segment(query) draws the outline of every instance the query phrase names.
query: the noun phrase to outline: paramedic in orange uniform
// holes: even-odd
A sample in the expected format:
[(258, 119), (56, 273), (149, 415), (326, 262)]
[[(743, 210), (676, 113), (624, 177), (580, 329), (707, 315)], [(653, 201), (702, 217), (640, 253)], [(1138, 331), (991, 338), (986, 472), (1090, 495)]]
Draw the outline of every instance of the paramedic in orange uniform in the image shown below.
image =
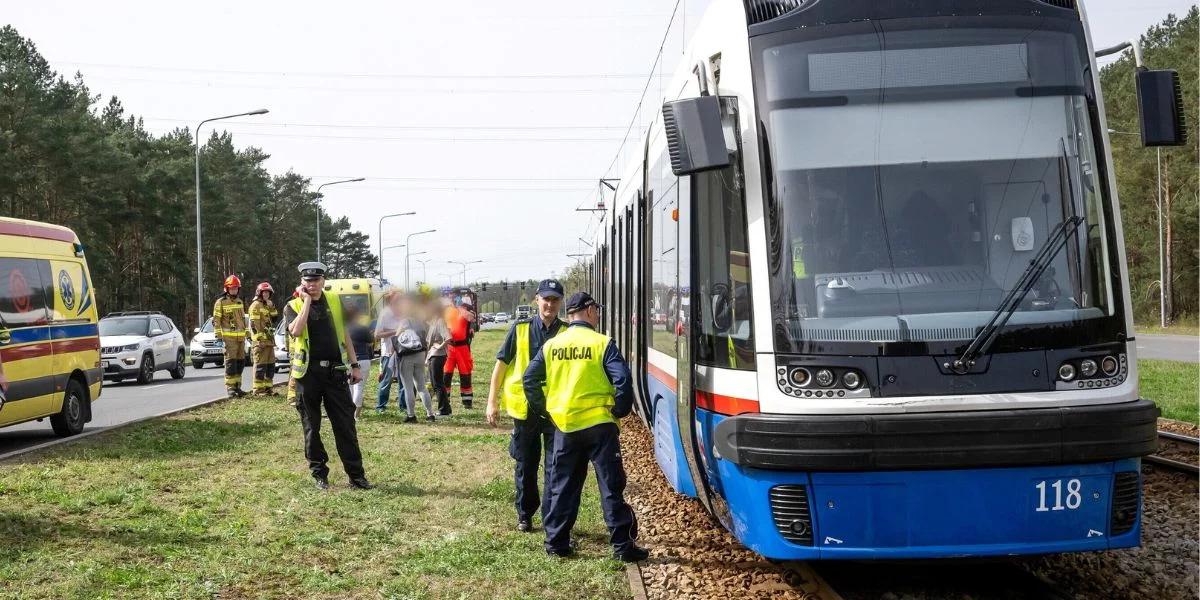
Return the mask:
[(473, 370), (473, 360), (471, 355), (470, 342), (474, 317), (470, 297), (462, 297), (460, 306), (448, 307), (446, 311), (446, 324), (450, 334), (447, 351), (443, 382), (448, 396), (450, 391), (450, 382), (456, 368), (459, 372), (461, 397), (464, 408), (472, 409), (473, 391), (471, 380), (471, 374)]

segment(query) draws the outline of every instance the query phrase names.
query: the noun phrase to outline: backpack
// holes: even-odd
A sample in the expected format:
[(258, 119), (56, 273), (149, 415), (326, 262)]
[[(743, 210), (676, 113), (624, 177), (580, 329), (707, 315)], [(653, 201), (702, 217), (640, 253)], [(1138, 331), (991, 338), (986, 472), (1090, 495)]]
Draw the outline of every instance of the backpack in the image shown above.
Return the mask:
[(420, 335), (413, 329), (407, 329), (396, 335), (396, 341), (397, 351), (400, 356), (405, 356), (421, 352), (425, 350), (425, 345)]

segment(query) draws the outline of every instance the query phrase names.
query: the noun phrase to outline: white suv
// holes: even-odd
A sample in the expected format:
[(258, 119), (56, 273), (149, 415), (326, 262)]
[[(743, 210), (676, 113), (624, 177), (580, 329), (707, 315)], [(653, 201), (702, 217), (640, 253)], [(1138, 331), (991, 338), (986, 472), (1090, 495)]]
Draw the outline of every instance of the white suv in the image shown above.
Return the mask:
[[(199, 369), (205, 364), (210, 363), (219, 366), (223, 365), (224, 359), (224, 342), (217, 339), (214, 332), (212, 319), (210, 316), (205, 322), (203, 326), (194, 330), (195, 334), (190, 343), (190, 354), (193, 367)], [(248, 334), (244, 343), (247, 360), (247, 365), (252, 364), (249, 338)], [(249, 332), (249, 316), (246, 315), (246, 331)]]
[(117, 382), (127, 378), (136, 378), (139, 383), (146, 383), (152, 380), (156, 371), (167, 370), (175, 380), (183, 378), (185, 373), (185, 344), (183, 336), (171, 319), (158, 312), (140, 311), (112, 313), (99, 320), (102, 371), (105, 379)]

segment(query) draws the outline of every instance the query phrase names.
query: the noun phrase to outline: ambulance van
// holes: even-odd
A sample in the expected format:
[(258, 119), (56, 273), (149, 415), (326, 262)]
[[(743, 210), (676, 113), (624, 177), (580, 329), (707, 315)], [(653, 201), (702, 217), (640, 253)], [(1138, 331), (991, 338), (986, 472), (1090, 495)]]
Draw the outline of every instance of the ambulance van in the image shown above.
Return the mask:
[(48, 417), (54, 432), (61, 437), (80, 433), (92, 416), (91, 405), (100, 396), (102, 376), (97, 309), (83, 246), (71, 229), (51, 224), (0, 217), (0, 363), (8, 383), (0, 409), (0, 427)]

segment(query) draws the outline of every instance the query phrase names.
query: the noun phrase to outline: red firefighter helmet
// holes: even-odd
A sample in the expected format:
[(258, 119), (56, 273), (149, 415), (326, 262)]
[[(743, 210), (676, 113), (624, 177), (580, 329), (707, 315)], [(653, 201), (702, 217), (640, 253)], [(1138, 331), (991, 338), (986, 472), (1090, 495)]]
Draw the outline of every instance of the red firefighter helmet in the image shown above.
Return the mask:
[(223, 286), (224, 289), (228, 290), (229, 288), (236, 287), (240, 288), (241, 284), (240, 279), (235, 275), (229, 275), (225, 280)]
[(267, 282), (262, 282), (256, 287), (255, 296), (259, 295), (265, 291), (271, 292), (273, 295), (274, 293), (273, 287)]

